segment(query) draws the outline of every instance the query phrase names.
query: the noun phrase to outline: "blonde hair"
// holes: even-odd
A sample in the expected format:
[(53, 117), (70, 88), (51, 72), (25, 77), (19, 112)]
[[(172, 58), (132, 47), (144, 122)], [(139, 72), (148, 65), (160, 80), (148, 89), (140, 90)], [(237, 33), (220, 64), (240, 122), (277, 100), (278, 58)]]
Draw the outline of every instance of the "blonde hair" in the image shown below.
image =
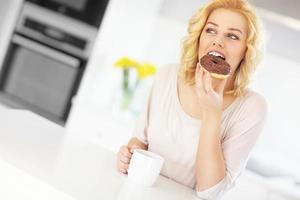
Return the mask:
[(233, 95), (238, 96), (244, 93), (247, 88), (250, 84), (251, 76), (255, 71), (262, 58), (263, 54), (262, 45), (262, 28), (259, 19), (253, 9), (246, 0), (212, 0), (205, 5), (190, 19), (188, 29), (188, 35), (184, 39), (182, 44), (181, 67), (180, 74), (185, 82), (191, 85), (195, 83), (195, 71), (197, 63), (199, 59), (198, 57), (199, 39), (202, 31), (210, 14), (216, 9), (221, 8), (229, 9), (233, 11), (237, 12), (243, 15), (247, 21), (247, 25), (248, 33), (246, 41), (247, 49), (245, 53), (245, 57), (240, 64), (235, 73), (234, 88), (231, 92)]

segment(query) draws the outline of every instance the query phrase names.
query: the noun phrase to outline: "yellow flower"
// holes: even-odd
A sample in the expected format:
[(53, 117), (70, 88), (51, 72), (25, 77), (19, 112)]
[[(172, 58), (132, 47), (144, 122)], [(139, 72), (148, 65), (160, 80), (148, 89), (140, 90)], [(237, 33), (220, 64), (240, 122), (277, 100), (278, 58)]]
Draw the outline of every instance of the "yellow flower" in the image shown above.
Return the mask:
[(119, 68), (123, 68), (124, 69), (132, 67), (137, 68), (140, 64), (136, 61), (127, 57), (123, 57), (119, 59), (114, 63), (114, 67), (115, 66)]
[(145, 63), (141, 65), (140, 65), (136, 68), (137, 70), (137, 72), (139, 79), (142, 79), (147, 77), (156, 73), (156, 67), (153, 65), (149, 63)]

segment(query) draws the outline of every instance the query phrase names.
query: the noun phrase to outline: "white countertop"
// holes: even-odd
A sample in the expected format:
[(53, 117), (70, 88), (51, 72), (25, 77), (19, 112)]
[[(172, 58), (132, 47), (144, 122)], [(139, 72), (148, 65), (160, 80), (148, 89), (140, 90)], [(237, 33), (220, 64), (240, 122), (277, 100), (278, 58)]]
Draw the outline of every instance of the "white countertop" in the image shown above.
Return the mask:
[[(6, 196), (11, 194), (11, 198), (17, 193), (28, 192), (27, 196), (41, 196), (43, 192), (49, 197), (49, 190), (52, 196), (61, 196), (53, 199), (70, 199), (95, 200), (103, 199), (107, 200), (136, 199), (196, 199), (194, 191), (188, 188), (161, 176), (153, 187), (146, 188), (131, 184), (127, 180), (128, 177), (116, 171), (116, 157), (114, 153), (104, 148), (98, 144), (84, 138), (82, 134), (67, 133), (65, 129), (28, 111), (18, 110), (6, 110), (0, 109), (0, 116), (1, 125), (0, 138), (0, 169), (2, 169), (2, 174), (6, 174), (8, 180), (12, 177), (20, 184), (12, 185), (6, 184), (7, 189), (4, 191), (0, 190), (0, 199), (10, 199)], [(24, 187), (43, 188), (42, 190), (38, 189), (24, 190)], [(9, 181), (2, 179), (0, 183), (2, 185)], [(7, 191), (12, 191), (8, 194), (7, 195)]]
[[(109, 146), (113, 141), (105, 137), (101, 138), (98, 133), (90, 134), (95, 127), (85, 130), (82, 128), (75, 131), (74, 128), (67, 131), (62, 127), (55, 124), (31, 112), (22, 110), (12, 110), (0, 108), (0, 119), (1, 123), (0, 130), (0, 199), (11, 200), (19, 199), (26, 200), (48, 199), (65, 200), (74, 199), (81, 200), (95, 200), (103, 199), (107, 200), (142, 199), (173, 199), (177, 200), (186, 199), (197, 199), (193, 190), (161, 176), (153, 187), (146, 188), (131, 184), (127, 180), (128, 177), (116, 171), (116, 161), (115, 148), (103, 148)], [(230, 191), (224, 196), (224, 200), (237, 200), (241, 199), (246, 200), (280, 200), (298, 199), (300, 194), (294, 186), (291, 186), (289, 181), (280, 179), (275, 180), (263, 178), (247, 170), (240, 176), (235, 188)], [(120, 131), (121, 128), (112, 127), (113, 121), (109, 126), (105, 121), (101, 121), (103, 128), (99, 131), (112, 130)], [(96, 118), (92, 124), (97, 122)], [(100, 142), (102, 138), (104, 141)]]
[(0, 183), (0, 198), (7, 200), (15, 200), (19, 199), (26, 200), (41, 200), (39, 199), (48, 200), (74, 200), (73, 198), (55, 189), (49, 185), (41, 181), (36, 178), (25, 173), (21, 170), (10, 164), (0, 159), (0, 178), (1, 176)]

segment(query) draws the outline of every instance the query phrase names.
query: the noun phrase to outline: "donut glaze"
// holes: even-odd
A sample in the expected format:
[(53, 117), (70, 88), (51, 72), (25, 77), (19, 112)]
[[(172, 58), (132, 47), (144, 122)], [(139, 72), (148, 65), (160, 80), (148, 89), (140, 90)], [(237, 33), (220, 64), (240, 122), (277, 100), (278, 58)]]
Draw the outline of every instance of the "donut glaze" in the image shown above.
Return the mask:
[(230, 66), (226, 61), (219, 57), (212, 55), (204, 55), (200, 60), (200, 65), (206, 70), (213, 75), (218, 76), (215, 78), (225, 78), (229, 75), (231, 71), (231, 67)]

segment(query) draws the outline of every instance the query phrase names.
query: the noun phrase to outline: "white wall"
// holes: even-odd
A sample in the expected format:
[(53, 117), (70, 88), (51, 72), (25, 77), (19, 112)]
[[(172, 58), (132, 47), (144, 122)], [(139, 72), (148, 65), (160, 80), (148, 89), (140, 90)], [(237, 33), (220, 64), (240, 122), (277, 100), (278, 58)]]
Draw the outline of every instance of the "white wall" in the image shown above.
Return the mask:
[(117, 58), (124, 56), (128, 56), (141, 61), (147, 60), (146, 51), (148, 45), (149, 39), (152, 35), (157, 18), (157, 14), (162, 0), (140, 1), (142, 0), (111, 0), (109, 4), (103, 20), (95, 46), (82, 81), (76, 101), (82, 105), (91, 104), (96, 107), (98, 107), (107, 103), (115, 87), (116, 81), (119, 80), (118, 73), (113, 70), (113, 64)]
[(254, 155), (261, 161), (277, 167), (283, 170), (292, 172), (300, 177), (300, 147), (299, 143), (300, 139), (300, 133), (299, 118), (300, 108), (299, 104), (300, 100), (300, 95), (299, 91), (300, 83), (300, 63), (281, 57), (277, 55), (267, 54), (265, 58), (264, 67), (259, 70), (253, 86), (257, 91), (264, 95), (268, 103), (269, 111), (265, 128), (258, 143)]
[[(115, 147), (119, 144), (127, 140), (133, 127), (133, 116), (127, 113), (117, 114), (119, 119), (112, 119), (120, 122), (119, 124), (109, 125), (105, 121), (105, 119), (110, 119), (115, 106), (114, 102), (120, 91), (120, 80), (121, 70), (113, 68), (113, 64), (118, 57), (127, 56), (142, 61), (151, 61), (156, 64), (155, 60), (150, 58), (148, 50), (151, 45), (151, 40), (156, 30), (156, 26), (159, 14), (160, 7), (163, 0), (111, 0), (109, 4), (103, 20), (95, 46), (86, 70), (77, 95), (73, 102), (73, 106), (66, 127), (70, 130), (74, 131), (79, 130), (89, 130), (87, 135), (99, 135), (99, 128), (106, 127), (108, 129), (118, 127), (122, 123), (124, 124), (122, 132), (126, 132), (116, 138), (114, 143), (108, 142)], [(112, 130), (106, 130), (104, 134), (111, 135)], [(146, 96), (147, 90), (146, 88), (143, 95)], [(120, 141), (122, 135), (124, 139)]]

